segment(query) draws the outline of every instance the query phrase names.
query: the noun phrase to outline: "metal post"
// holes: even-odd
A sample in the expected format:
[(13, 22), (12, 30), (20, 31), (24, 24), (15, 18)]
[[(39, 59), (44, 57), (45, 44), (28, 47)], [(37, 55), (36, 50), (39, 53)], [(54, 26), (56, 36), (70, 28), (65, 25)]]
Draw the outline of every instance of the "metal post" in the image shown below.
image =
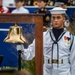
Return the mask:
[(19, 50), (18, 53), (18, 70), (21, 70), (21, 50)]
[(17, 44), (17, 48), (18, 54), (18, 70), (21, 70), (21, 55), (22, 51), (21, 50), (23, 49), (22, 46), (23, 48), (22, 44)]

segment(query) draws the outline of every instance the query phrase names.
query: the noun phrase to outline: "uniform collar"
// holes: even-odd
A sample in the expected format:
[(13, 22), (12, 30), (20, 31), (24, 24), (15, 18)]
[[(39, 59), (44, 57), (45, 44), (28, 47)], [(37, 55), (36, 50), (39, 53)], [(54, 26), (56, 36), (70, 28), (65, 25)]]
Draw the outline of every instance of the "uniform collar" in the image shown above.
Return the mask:
[(58, 38), (64, 30), (63, 28), (58, 29), (54, 28), (52, 30), (54, 35), (57, 41)]
[[(54, 41), (55, 40), (56, 42), (56, 39), (53, 32), (53, 27), (51, 30), (50, 28), (51, 35)], [(63, 30), (59, 37), (58, 36), (58, 40), (62, 35), (64, 33), (67, 31), (66, 28), (63, 28)], [(58, 34), (57, 33), (57, 35), (58, 35)]]

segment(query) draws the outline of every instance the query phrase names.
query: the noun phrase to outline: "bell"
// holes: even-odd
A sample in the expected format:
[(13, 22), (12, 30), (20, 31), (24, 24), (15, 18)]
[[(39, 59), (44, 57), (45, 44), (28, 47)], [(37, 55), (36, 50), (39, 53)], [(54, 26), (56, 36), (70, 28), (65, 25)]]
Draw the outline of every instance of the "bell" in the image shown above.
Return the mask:
[(24, 43), (28, 43), (24, 36), (23, 37), (22, 31), (22, 27), (21, 26), (17, 26), (17, 24), (14, 25), (16, 26), (10, 26), (9, 32), (7, 36), (4, 40), (4, 42), (13, 43), (17, 43), (21, 44)]

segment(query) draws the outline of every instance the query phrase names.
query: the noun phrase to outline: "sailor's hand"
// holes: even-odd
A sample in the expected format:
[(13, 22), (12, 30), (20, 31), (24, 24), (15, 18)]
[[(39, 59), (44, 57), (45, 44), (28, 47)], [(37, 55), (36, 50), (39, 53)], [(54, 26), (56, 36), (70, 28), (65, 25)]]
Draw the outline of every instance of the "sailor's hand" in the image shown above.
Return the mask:
[(24, 47), (23, 44), (18, 44), (17, 47), (17, 51), (21, 50), (23, 52), (24, 51)]

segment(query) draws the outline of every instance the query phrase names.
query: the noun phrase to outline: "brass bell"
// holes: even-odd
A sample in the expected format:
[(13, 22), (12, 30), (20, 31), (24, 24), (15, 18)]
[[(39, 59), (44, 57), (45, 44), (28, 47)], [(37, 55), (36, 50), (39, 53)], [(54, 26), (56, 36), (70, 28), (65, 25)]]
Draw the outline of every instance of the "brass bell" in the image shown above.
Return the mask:
[(4, 40), (4, 42), (15, 43), (20, 43), (20, 44), (24, 43), (28, 43), (24, 36), (23, 37), (22, 31), (22, 27), (17, 25), (16, 23), (15, 26), (10, 26), (10, 28), (7, 36)]

